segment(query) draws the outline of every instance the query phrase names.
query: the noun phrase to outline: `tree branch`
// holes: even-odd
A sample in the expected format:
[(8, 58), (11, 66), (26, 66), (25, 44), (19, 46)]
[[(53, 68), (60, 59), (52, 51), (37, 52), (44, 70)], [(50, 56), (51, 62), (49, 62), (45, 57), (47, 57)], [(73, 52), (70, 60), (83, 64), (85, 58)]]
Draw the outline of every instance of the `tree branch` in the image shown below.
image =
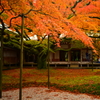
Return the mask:
[(27, 13), (23, 14), (25, 15), (29, 14), (32, 10), (33, 11), (37, 12), (41, 10), (36, 10), (30, 9)]
[(74, 5), (71, 7), (71, 11), (72, 11), (74, 15), (76, 15), (75, 12), (74, 8), (78, 5), (77, 4), (81, 2), (83, 0), (80, 0), (76, 1)]
[(27, 40), (32, 40), (30, 38), (24, 30), (24, 38)]
[(2, 19), (0, 17), (0, 21), (2, 26), (1, 30), (2, 28), (2, 32), (4, 35), (4, 30), (6, 29), (5, 25)]
[(27, 13), (23, 14), (26, 15), (28, 14), (32, 11), (45, 15), (49, 16), (55, 19), (58, 19), (48, 14), (41, 11), (43, 9), (36, 10), (30, 9)]
[[(77, 3), (79, 3), (83, 0), (80, 0), (76, 1), (74, 5), (71, 7), (71, 11), (72, 11), (74, 15), (76, 15), (75, 12), (74, 8), (79, 4)], [(87, 6), (91, 3), (89, 2), (85, 5)]]
[(17, 15), (19, 16), (13, 17), (10, 19), (10, 24), (8, 28), (12, 27), (11, 26), (11, 24), (12, 20), (17, 18), (21, 16), (22, 15)]
[(89, 18), (93, 18), (100, 19), (100, 17), (97, 17), (89, 16)]

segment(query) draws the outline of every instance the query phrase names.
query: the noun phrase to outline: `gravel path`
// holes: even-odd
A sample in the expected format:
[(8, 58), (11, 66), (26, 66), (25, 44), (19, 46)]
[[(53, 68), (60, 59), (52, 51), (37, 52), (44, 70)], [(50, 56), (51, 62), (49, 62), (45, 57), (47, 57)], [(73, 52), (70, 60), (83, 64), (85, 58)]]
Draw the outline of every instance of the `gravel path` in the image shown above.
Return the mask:
[[(47, 88), (43, 87), (31, 87), (27, 88), (23, 88), (23, 98), (22, 96), (23, 100), (100, 100), (100, 98), (95, 98), (91, 96), (89, 96), (85, 94), (76, 94), (62, 91), (52, 90), (54, 89), (48, 90)], [(19, 97), (19, 89), (16, 90), (6, 91), (3, 92), (3, 98), (1, 99), (0, 100), (20, 100), (18, 99)]]

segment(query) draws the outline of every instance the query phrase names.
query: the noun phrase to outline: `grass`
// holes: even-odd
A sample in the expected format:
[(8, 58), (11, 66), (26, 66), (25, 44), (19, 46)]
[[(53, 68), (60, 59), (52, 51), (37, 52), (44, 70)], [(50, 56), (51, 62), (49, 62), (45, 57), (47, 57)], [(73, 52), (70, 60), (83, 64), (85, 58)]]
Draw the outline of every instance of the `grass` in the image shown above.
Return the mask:
[[(62, 90), (66, 90), (74, 92), (87, 93), (96, 95), (100, 95), (100, 69), (94, 69), (92, 72), (92, 69), (55, 69), (51, 68), (50, 71), (50, 86), (58, 88)], [(48, 76), (47, 78), (48, 72), (47, 74), (48, 70), (47, 69), (43, 69), (29, 68), (24, 68), (23, 71), (23, 87), (34, 86), (39, 86), (39, 85), (43, 86), (47, 86)], [(8, 70), (4, 70), (3, 73), (3, 90), (15, 88), (18, 88), (19, 86), (19, 74), (20, 70), (18, 69), (12, 69)]]

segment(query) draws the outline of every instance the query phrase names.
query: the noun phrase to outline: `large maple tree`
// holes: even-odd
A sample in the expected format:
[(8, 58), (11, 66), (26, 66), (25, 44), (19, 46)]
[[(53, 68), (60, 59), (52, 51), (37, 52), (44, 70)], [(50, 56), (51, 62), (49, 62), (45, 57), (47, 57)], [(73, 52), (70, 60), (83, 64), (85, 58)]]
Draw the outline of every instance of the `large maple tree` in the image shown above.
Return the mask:
[[(60, 39), (59, 36), (60, 34), (64, 34), (65, 37), (71, 37), (74, 39), (80, 40), (87, 46), (94, 48), (92, 43), (93, 43), (92, 39), (88, 37), (85, 33), (87, 31), (88, 31), (92, 30), (96, 32), (97, 31), (100, 29), (100, 6), (100, 0), (0, 0), (0, 22), (2, 25), (2, 32), (4, 32), (5, 26), (5, 24), (9, 26), (12, 30), (18, 28), (16, 29), (20, 29), (21, 27), (21, 19), (24, 14), (25, 22), (24, 28), (27, 33), (28, 34), (32, 36), (32, 35), (36, 35), (39, 37), (41, 37), (45, 35), (51, 35), (54, 40), (56, 40), (56, 44), (59, 46)], [(32, 33), (28, 33), (29, 29), (31, 29)], [(20, 78), (20, 85), (21, 85), (22, 79), (22, 78)], [(21, 88), (20, 90), (20, 96), (21, 94)], [(23, 71), (21, 69), (20, 73)], [(22, 74), (19, 76), (22, 77)], [(22, 69), (22, 65), (21, 63), (21, 67)], [(1, 73), (1, 69), (0, 71)], [(2, 76), (1, 74), (0, 76)], [(19, 99), (21, 100), (21, 98)], [(0, 90), (1, 91), (1, 88)], [(1, 95), (0, 96), (1, 98)], [(1, 92), (0, 93), (1, 94)]]
[[(65, 37), (71, 37), (74, 39), (80, 40), (87, 46), (94, 48), (92, 44), (93, 43), (91, 38), (90, 38), (84, 33), (87, 32), (88, 32), (92, 30), (96, 32), (99, 30), (100, 30), (100, 0), (3, 0), (1, 1), (0, 2), (0, 9), (1, 13), (0, 14), (0, 18), (3, 19), (4, 23), (6, 23), (12, 29), (18, 28), (21, 24), (21, 15), (24, 14), (26, 18), (25, 19), (25, 23), (24, 27), (26, 30), (27, 34), (31, 36), (36, 35), (39, 37), (37, 38), (44, 36), (44, 35), (48, 35), (50, 34), (55, 41), (56, 39), (56, 43), (59, 45), (60, 40), (59, 36), (61, 35), (59, 34), (64, 34)], [(30, 29), (34, 32), (29, 33), (29, 30), (27, 29)]]

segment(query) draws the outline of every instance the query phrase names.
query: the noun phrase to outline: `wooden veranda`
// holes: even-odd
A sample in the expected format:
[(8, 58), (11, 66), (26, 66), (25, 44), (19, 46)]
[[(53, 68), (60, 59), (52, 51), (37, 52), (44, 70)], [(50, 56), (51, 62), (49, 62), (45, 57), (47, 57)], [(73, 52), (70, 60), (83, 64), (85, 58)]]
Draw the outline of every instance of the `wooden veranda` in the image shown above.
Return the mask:
[[(51, 66), (55, 67), (59, 67), (59, 65), (61, 69), (61, 67), (64, 68), (62, 67), (71, 68), (69, 67), (73, 68), (77, 67), (75, 68), (81, 68), (85, 67), (90, 68), (88, 67), (100, 68), (100, 63), (92, 62), (79, 62), (81, 61), (76, 62), (72, 62), (60, 61), (53, 62), (55, 61), (51, 62), (49, 62), (50, 66), (53, 67)], [(37, 65), (36, 63), (32, 62), (24, 62), (24, 65), (29, 65), (33, 67)]]

